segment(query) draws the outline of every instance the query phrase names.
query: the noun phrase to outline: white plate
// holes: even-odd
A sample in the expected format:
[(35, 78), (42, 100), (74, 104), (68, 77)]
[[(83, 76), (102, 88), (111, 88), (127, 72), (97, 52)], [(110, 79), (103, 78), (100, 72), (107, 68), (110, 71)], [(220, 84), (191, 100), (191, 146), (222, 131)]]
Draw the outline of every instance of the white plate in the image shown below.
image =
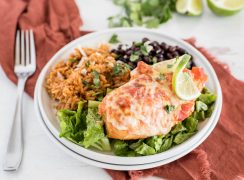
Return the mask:
[[(151, 163), (135, 165), (125, 165), (106, 163), (102, 162), (89, 158), (86, 157), (77, 153), (68, 147), (63, 144), (60, 140), (60, 138), (56, 138), (54, 134), (50, 131), (42, 117), (38, 103), (37, 93), (37, 89), (35, 89), (34, 98), (34, 106), (37, 116), (38, 119), (46, 133), (51, 140), (53, 142), (58, 145), (61, 149), (69, 155), (78, 160), (85, 163), (98, 167), (108, 169), (119, 170), (123, 171), (128, 170), (138, 170), (147, 169), (167, 164), (176, 160), (182, 157), (190, 152), (203, 142), (208, 136), (212, 131), (215, 126), (216, 126), (216, 122), (213, 121), (214, 124), (212, 124), (210, 130), (209, 128), (205, 135), (201, 140), (192, 145), (193, 146), (188, 147), (188, 150), (175, 156), (166, 159)], [(217, 110), (220, 111), (222, 110)]]
[[(121, 165), (130, 165), (150, 163), (169, 158), (174, 157), (185, 152), (194, 144), (206, 138), (208, 129), (213, 129), (213, 125), (217, 123), (219, 116), (222, 105), (222, 94), (218, 79), (212, 67), (206, 59), (194, 48), (182, 40), (176, 39), (160, 33), (149, 30), (134, 28), (117, 28), (90, 34), (77, 39), (68, 44), (58, 51), (51, 59), (43, 69), (39, 76), (37, 85), (36, 86), (39, 105), (41, 114), (48, 128), (57, 139), (70, 149), (75, 152), (86, 157), (102, 162)], [(122, 43), (130, 43), (133, 41), (138, 41), (147, 36), (151, 40), (156, 40), (160, 42), (164, 41), (165, 42), (172, 45), (177, 45), (183, 48), (194, 57), (194, 60), (197, 66), (203, 67), (209, 78), (207, 86), (209, 88), (217, 94), (216, 104), (212, 116), (199, 124), (199, 131), (193, 136), (183, 143), (161, 153), (149, 156), (135, 157), (119, 157), (112, 154), (95, 151), (83, 148), (63, 138), (59, 139), (59, 124), (54, 112), (52, 101), (44, 88), (45, 78), (52, 66), (69, 55), (74, 49), (80, 46), (93, 47), (99, 44), (108, 42), (109, 39), (115, 32), (118, 36)]]

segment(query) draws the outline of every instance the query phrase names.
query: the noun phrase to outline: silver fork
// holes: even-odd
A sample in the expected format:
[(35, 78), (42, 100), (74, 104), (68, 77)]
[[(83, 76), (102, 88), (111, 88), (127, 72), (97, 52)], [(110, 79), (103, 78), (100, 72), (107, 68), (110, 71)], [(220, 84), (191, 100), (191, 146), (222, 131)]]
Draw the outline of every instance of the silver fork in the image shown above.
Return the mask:
[(3, 165), (3, 170), (10, 171), (17, 170), (20, 164), (22, 159), (23, 149), (22, 116), (22, 97), (25, 85), (26, 80), (35, 72), (36, 68), (36, 57), (35, 50), (34, 35), (32, 30), (28, 30), (24, 31), (17, 30), (15, 46), (15, 63), (14, 72), (18, 78), (17, 97), (16, 107), (14, 116), (10, 132), (8, 139), (8, 143), (6, 151), (5, 158)]

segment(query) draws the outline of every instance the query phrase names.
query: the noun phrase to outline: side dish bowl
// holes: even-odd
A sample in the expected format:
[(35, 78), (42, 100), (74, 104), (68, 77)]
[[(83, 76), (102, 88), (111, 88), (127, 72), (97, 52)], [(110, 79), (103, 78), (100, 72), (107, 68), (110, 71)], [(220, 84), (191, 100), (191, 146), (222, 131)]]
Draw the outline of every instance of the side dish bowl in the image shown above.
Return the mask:
[[(79, 38), (71, 42), (58, 51), (50, 60), (43, 69), (39, 76), (36, 86), (36, 96), (35, 101), (37, 101), (43, 121), (48, 129), (56, 139), (57, 144), (62, 144), (72, 151), (87, 158), (104, 163), (108, 163), (118, 165), (139, 165), (151, 163), (171, 158), (175, 160), (184, 155), (198, 146), (205, 140), (212, 131), (217, 123), (219, 118), (222, 106), (222, 94), (219, 82), (214, 70), (206, 58), (192, 46), (182, 40), (165, 35), (161, 33), (149, 30), (134, 28), (117, 28), (108, 30), (92, 33)], [(95, 150), (86, 149), (69, 141), (64, 138), (60, 138), (59, 135), (60, 130), (59, 123), (57, 118), (53, 100), (49, 96), (45, 88), (45, 79), (53, 66), (58, 62), (64, 59), (77, 47), (97, 47), (99, 44), (108, 42), (110, 38), (115, 33), (119, 36), (121, 43), (130, 43), (133, 41), (138, 41), (144, 37), (148, 37), (149, 39), (164, 42), (171, 45), (177, 45), (185, 49), (188, 53), (192, 55), (196, 65), (203, 68), (208, 76), (208, 80), (206, 87), (216, 94), (217, 97), (214, 109), (211, 117), (199, 123), (198, 132), (186, 141), (164, 152), (154, 155), (135, 157), (120, 157), (110, 153), (102, 152)]]

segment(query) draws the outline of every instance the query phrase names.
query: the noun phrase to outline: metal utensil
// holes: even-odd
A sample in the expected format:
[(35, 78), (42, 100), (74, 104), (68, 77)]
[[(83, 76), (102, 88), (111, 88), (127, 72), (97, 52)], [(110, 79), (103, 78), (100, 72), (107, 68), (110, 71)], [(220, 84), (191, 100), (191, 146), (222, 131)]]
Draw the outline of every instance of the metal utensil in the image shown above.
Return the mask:
[(4, 161), (3, 166), (3, 170), (10, 171), (17, 170), (20, 164), (22, 159), (23, 149), (23, 144), (22, 121), (22, 97), (26, 81), (36, 70), (36, 57), (35, 50), (34, 35), (32, 30), (17, 30), (15, 46), (15, 63), (14, 72), (18, 78), (17, 97), (16, 107), (11, 129), (8, 139), (8, 143)]

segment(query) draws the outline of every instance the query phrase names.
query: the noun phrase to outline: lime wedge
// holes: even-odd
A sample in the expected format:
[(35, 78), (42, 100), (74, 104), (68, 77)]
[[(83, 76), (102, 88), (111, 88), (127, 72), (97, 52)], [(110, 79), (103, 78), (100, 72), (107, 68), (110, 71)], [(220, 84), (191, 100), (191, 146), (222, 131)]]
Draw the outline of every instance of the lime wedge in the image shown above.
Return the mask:
[(191, 16), (198, 16), (202, 14), (203, 9), (202, 0), (177, 0), (176, 5), (176, 11), (181, 14), (185, 14)]
[(164, 61), (159, 62), (155, 64), (153, 64), (153, 69), (163, 74), (168, 73), (173, 73), (181, 60), (183, 56), (180, 56), (180, 57)]
[(236, 14), (238, 12), (243, 8), (244, 8), (244, 0), (207, 0), (208, 6), (214, 13), (220, 16), (228, 16)]
[(173, 85), (173, 89), (177, 96), (182, 99), (185, 100), (193, 100), (200, 96), (200, 94), (201, 94), (193, 80), (189, 74), (183, 71), (189, 61), (191, 57), (192, 56), (188, 55), (184, 54), (182, 58), (175, 70), (173, 74), (172, 85)]

